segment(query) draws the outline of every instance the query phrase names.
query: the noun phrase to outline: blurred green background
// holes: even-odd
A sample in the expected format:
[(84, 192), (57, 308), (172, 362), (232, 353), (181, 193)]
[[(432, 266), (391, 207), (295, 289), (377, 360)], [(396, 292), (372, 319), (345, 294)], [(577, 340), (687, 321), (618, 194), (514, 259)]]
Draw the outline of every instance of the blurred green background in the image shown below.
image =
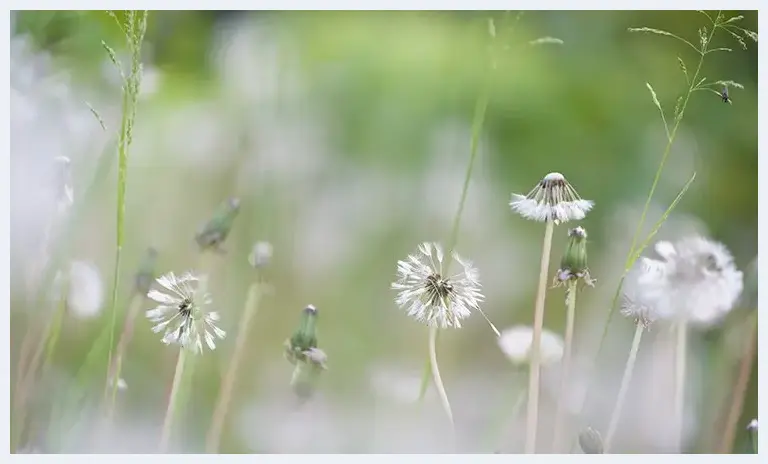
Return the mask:
[[(441, 450), (444, 421), (432, 392), (425, 411), (402, 403), (402, 393), (416, 398), (428, 331), (397, 308), (390, 287), (397, 264), (422, 241), (447, 241), (459, 199), (469, 153), (473, 111), (488, 74), (489, 17), (496, 26), (497, 68), (491, 75), (488, 107), (456, 249), (478, 265), (487, 300), (483, 308), (498, 328), (531, 323), (542, 226), (513, 215), (507, 205), (511, 192), (526, 193), (549, 171), (561, 172), (595, 208), (581, 224), (589, 231), (590, 268), (599, 285), (582, 296), (577, 325), (577, 356), (587, 358), (594, 352), (640, 213), (665, 145), (664, 129), (645, 83), (652, 84), (671, 121), (676, 98), (687, 86), (677, 56), (693, 71), (699, 56), (669, 37), (629, 33), (627, 27), (668, 29), (695, 42), (707, 19), (694, 11), (531, 11), (504, 28), (505, 12), (168, 12), (151, 12), (143, 51), (144, 77), (128, 171), (126, 243), (120, 285), (120, 329), (138, 263), (148, 245), (159, 249), (158, 272), (181, 272), (199, 262), (192, 237), (220, 203), (232, 195), (241, 198), (241, 211), (222, 254), (208, 261), (212, 292), (229, 337), (197, 365), (193, 390), (177, 449), (200, 452), (218, 387), (231, 351), (247, 289), (255, 276), (246, 259), (255, 240), (271, 241), (275, 254), (265, 276), (273, 287), (253, 323), (222, 445), (225, 452), (428, 452)], [(18, 347), (26, 330), (44, 325), (48, 309), (31, 306), (25, 280), (39, 251), (41, 219), (31, 201), (36, 174), (57, 154), (71, 158), (76, 199), (91, 179), (100, 153), (114, 149), (113, 135), (119, 127), (121, 94), (118, 75), (101, 46), (103, 39), (127, 65), (123, 38), (114, 21), (102, 12), (13, 12), (11, 46), (12, 195), (11, 308), (12, 386)], [(721, 30), (714, 43), (734, 52), (708, 54), (700, 74), (710, 80), (734, 80), (745, 87), (731, 90), (732, 106), (708, 92), (694, 92), (654, 200), (645, 231), (658, 219), (694, 171), (697, 179), (658, 236), (671, 239), (696, 230), (728, 245), (743, 271), (757, 253), (757, 43), (745, 50)], [(521, 378), (501, 353), (481, 316), (475, 314), (460, 331), (444, 332), (437, 350), (465, 452), (491, 452), (483, 437)], [(152, 451), (173, 373), (176, 350), (163, 345), (141, 315), (122, 371), (129, 388), (119, 394), (121, 437), (101, 444), (106, 451)], [(730, 387), (742, 348), (729, 349), (729, 338), (743, 338), (743, 321), (754, 308), (739, 308), (722, 325), (693, 335), (699, 369), (692, 373), (690, 452), (712, 452), (709, 437), (722, 427), (721, 395)], [(311, 417), (295, 417), (288, 404), (291, 367), (282, 357), (282, 343), (296, 327), (300, 310), (310, 302), (320, 310), (320, 345), (330, 356)], [(101, 271), (106, 308), (111, 285), (115, 242), (115, 165), (87, 206), (70, 251), (70, 258), (95, 262)], [(104, 312), (88, 320), (66, 317), (53, 361), (54, 373), (44, 378), (33, 397), (39, 403), (66, 389), (110, 315)], [(632, 332), (632, 322), (615, 317), (602, 361), (606, 402), (613, 401)], [(653, 428), (667, 419), (663, 410), (637, 421), (628, 420), (620, 442), (626, 452), (662, 451)], [(79, 418), (67, 440), (44, 436), (37, 445), (50, 451), (89, 450), (89, 419)], [(756, 361), (735, 451), (749, 449), (742, 425), (757, 416)], [(550, 290), (544, 327), (562, 333), (564, 321), (562, 293)], [(556, 228), (552, 267), (556, 266), (565, 243), (566, 226)], [(605, 428), (607, 410), (595, 405), (584, 420)], [(727, 17), (743, 13), (742, 27), (757, 30), (757, 12), (724, 12)], [(563, 45), (528, 45), (540, 36), (562, 39)], [(103, 132), (87, 105), (98, 111), (108, 128)], [(101, 372), (93, 376), (92, 392), (100, 392)]]

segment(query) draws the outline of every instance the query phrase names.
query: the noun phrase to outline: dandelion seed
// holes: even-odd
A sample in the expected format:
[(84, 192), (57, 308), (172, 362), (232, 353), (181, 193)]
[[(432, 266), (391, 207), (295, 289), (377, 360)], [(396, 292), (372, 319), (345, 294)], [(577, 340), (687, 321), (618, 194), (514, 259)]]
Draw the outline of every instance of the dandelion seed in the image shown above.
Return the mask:
[(582, 199), (561, 173), (552, 172), (546, 175), (527, 195), (513, 194), (510, 206), (512, 210), (527, 219), (543, 222), (551, 220), (556, 224), (574, 220), (581, 220), (593, 206), (594, 202)]
[(468, 317), (473, 309), (481, 312), (479, 306), (483, 299), (478, 272), (469, 261), (462, 259), (456, 252), (452, 253), (453, 259), (461, 268), (460, 272), (452, 275), (448, 274), (448, 268), (444, 269), (444, 255), (440, 244), (425, 242), (418, 246), (418, 252), (408, 256), (407, 260), (398, 261), (398, 280), (391, 284), (391, 288), (400, 292), (394, 301), (411, 317), (430, 326), (442, 328), (452, 327), (460, 328), (462, 319)]
[[(526, 364), (530, 362), (530, 356), (533, 340), (533, 328), (529, 326), (513, 326), (501, 332), (498, 342), (499, 346), (504, 354), (515, 364)], [(555, 363), (560, 361), (564, 352), (564, 344), (562, 338), (558, 335), (547, 330), (542, 330), (540, 344), (540, 353), (541, 365), (545, 365)]]
[(622, 314), (646, 322), (661, 319), (692, 322), (696, 324), (707, 325), (717, 322), (731, 310), (743, 290), (743, 274), (735, 267), (732, 256), (724, 245), (701, 237), (688, 237), (673, 243), (661, 241), (655, 245), (655, 250), (662, 260), (643, 257), (631, 274), (625, 289)]
[(215, 338), (223, 339), (227, 333), (216, 326), (220, 315), (214, 311), (208, 311), (208, 307), (212, 301), (210, 295), (199, 286), (199, 278), (188, 272), (179, 277), (172, 272), (158, 278), (157, 282), (169, 292), (163, 292), (152, 289), (146, 296), (160, 304), (155, 308), (146, 312), (146, 316), (156, 324), (152, 330), (156, 333), (164, 331), (162, 342), (166, 344), (177, 344), (198, 353), (203, 352), (203, 340), (210, 350), (215, 350)]

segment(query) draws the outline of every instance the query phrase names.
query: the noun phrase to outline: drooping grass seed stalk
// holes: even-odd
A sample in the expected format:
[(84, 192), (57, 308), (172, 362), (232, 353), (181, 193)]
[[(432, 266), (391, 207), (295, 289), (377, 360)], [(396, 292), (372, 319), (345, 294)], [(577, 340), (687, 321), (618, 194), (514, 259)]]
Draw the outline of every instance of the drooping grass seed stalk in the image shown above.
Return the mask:
[(739, 42), (742, 48), (746, 49), (745, 37), (757, 42), (757, 34), (735, 24), (742, 16), (726, 18), (719, 11), (714, 19), (708, 13), (700, 11), (711, 23), (699, 30), (699, 47), (680, 36), (667, 31), (645, 27), (628, 29), (632, 32), (640, 32), (670, 37), (676, 39), (695, 51), (699, 57), (697, 65), (691, 76), (683, 59), (678, 56), (678, 63), (688, 86), (676, 102), (673, 127), (669, 128), (664, 112), (655, 92), (650, 84), (646, 84), (651, 94), (654, 104), (661, 114), (667, 140), (660, 162), (655, 174), (628, 252), (624, 270), (614, 295), (601, 337), (592, 362), (592, 369), (595, 366), (605, 341), (618, 301), (625, 278), (641, 254), (673, 209), (692, 181), (692, 177), (663, 215), (646, 239), (638, 246), (638, 241), (646, 219), (649, 208), (678, 132), (691, 96), (696, 91), (713, 91), (721, 96), (724, 101), (731, 101), (712, 89), (716, 85), (730, 86), (741, 88), (740, 84), (730, 81), (706, 82), (705, 78), (699, 78), (706, 56), (711, 53), (721, 51), (731, 52), (728, 48), (711, 48), (712, 40), (716, 31), (721, 30), (729, 34)]
[(264, 293), (264, 284), (260, 272), (262, 268), (268, 264), (271, 254), (271, 245), (265, 242), (258, 242), (254, 247), (253, 251), (249, 257), (249, 262), (256, 270), (257, 274), (256, 279), (249, 287), (244, 308), (238, 328), (235, 349), (226, 373), (222, 381), (212, 420), (206, 440), (206, 453), (218, 453), (222, 431), (231, 399), (236, 378), (242, 357), (245, 351), (251, 321), (258, 311), (260, 301)]
[(685, 392), (687, 365), (688, 326), (687, 322), (683, 321), (676, 325), (675, 372), (675, 387), (673, 401), (673, 416), (675, 435), (675, 445), (681, 453), (684, 452), (684, 420)]
[(637, 321), (635, 330), (629, 354), (624, 370), (618, 395), (609, 423), (604, 442), (604, 453), (609, 453), (612, 445), (624, 405), (633, 373), (637, 355), (645, 326), (642, 321)]
[[(122, 250), (124, 243), (125, 217), (125, 200), (127, 181), (127, 169), (130, 146), (133, 140), (133, 131), (142, 76), (141, 50), (147, 26), (148, 11), (140, 11), (128, 10), (126, 14), (126, 19), (122, 24), (114, 13), (108, 12), (115, 20), (125, 35), (128, 48), (131, 58), (130, 73), (125, 76), (113, 50), (103, 42), (102, 43), (110, 58), (118, 69), (121, 75), (123, 87), (122, 116), (118, 139), (117, 222), (116, 245), (110, 308), (111, 306), (110, 332), (107, 367), (107, 384), (109, 384), (113, 361), (112, 358), (117, 318), (117, 308)], [(117, 378), (113, 388), (113, 396), (117, 389)]]

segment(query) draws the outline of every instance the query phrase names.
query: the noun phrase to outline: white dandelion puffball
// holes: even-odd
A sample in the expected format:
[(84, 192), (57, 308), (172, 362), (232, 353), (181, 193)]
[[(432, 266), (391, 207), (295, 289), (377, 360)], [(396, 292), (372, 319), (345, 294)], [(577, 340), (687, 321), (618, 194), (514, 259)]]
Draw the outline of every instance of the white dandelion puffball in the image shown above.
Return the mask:
[(743, 289), (743, 273), (736, 268), (731, 254), (723, 244), (697, 236), (680, 239), (673, 243), (661, 241), (655, 245), (655, 251), (663, 259), (659, 260), (643, 257), (633, 270), (625, 286), (622, 313), (627, 316), (650, 322), (657, 319), (689, 322), (700, 325), (709, 325), (720, 321), (734, 306)]
[(227, 333), (216, 326), (219, 316), (217, 312), (207, 310), (212, 300), (210, 296), (201, 286), (199, 278), (188, 272), (178, 278), (172, 271), (156, 279), (158, 283), (168, 291), (164, 293), (155, 289), (150, 290), (146, 296), (160, 304), (155, 308), (147, 311), (146, 315), (155, 325), (152, 330), (157, 333), (164, 331), (162, 342), (166, 344), (178, 344), (195, 352), (199, 353), (203, 351), (203, 340), (210, 350), (215, 350), (215, 338), (223, 339)]
[[(418, 248), (417, 253), (409, 255), (406, 260), (398, 261), (397, 268), (398, 280), (391, 285), (392, 289), (400, 291), (394, 301), (410, 316), (430, 326), (442, 328), (452, 327), (460, 328), (462, 319), (468, 317), (473, 309), (479, 311), (479, 304), (484, 298), (480, 291), (481, 287), (478, 272), (469, 261), (463, 259), (454, 252), (450, 263), (444, 267), (444, 256), (442, 248), (436, 243), (423, 242)], [(458, 273), (451, 275), (448, 268), (454, 262), (461, 268)]]
[(553, 172), (548, 174), (526, 195), (512, 194), (512, 199), (509, 204), (512, 210), (527, 219), (541, 222), (552, 221), (556, 224), (583, 219), (595, 204), (591, 201), (582, 199), (561, 173)]
[[(525, 364), (530, 362), (531, 349), (533, 342), (533, 327), (520, 325), (508, 328), (502, 331), (498, 341), (499, 346), (504, 354), (515, 364)], [(547, 330), (542, 330), (540, 342), (540, 354), (541, 364), (544, 365), (559, 362), (563, 355), (564, 349), (564, 342), (560, 336)]]
[(103, 308), (104, 298), (104, 287), (101, 275), (97, 266), (91, 262), (73, 261), (69, 267), (68, 273), (58, 273), (54, 285), (56, 298), (65, 298), (67, 310), (73, 315), (80, 318), (91, 318), (99, 315)]
[(249, 264), (255, 268), (260, 268), (266, 266), (271, 259), (273, 252), (273, 247), (269, 242), (259, 241), (254, 244), (248, 258)]

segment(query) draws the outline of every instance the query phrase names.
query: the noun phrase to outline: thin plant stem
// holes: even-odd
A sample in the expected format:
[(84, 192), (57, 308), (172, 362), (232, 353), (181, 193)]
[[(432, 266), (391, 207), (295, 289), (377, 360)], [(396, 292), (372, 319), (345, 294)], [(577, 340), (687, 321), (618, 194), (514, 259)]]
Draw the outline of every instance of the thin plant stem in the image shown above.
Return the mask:
[(675, 387), (673, 401), (673, 407), (676, 445), (682, 453), (683, 452), (684, 424), (685, 391), (687, 364), (687, 343), (688, 327), (687, 323), (683, 321), (678, 324), (676, 328), (676, 341), (675, 382)]
[(47, 373), (52, 361), (56, 346), (58, 342), (64, 318), (67, 308), (67, 300), (65, 296), (58, 304), (58, 308), (53, 317), (53, 324), (50, 338), (48, 340), (46, 351), (46, 355), (41, 370), (41, 377)]
[(438, 365), (436, 351), (436, 343), (438, 328), (434, 326), (431, 326), (429, 334), (429, 355), (433, 380), (443, 408), (449, 420), (452, 432), (454, 427), (453, 416), (450, 403), (441, 378)]
[(134, 293), (130, 303), (126, 316), (123, 329), (116, 350), (113, 366), (110, 370), (110, 377), (111, 381), (106, 384), (107, 388), (112, 387), (107, 408), (107, 419), (111, 420), (114, 414), (116, 398), (116, 387), (121, 375), (123, 357), (132, 338), (136, 318), (140, 310), (145, 296), (139, 293)]
[(243, 313), (241, 317), (234, 353), (222, 382), (217, 402), (215, 407), (211, 424), (206, 441), (206, 449), (208, 453), (217, 453), (226, 416), (230, 402), (241, 358), (244, 353), (251, 321), (258, 311), (260, 298), (262, 294), (260, 282), (256, 281), (250, 285)]
[(731, 401), (725, 425), (723, 436), (718, 449), (718, 454), (727, 454), (732, 452), (738, 426), (738, 423), (741, 416), (744, 402), (748, 388), (749, 381), (755, 357), (757, 353), (757, 339), (758, 333), (757, 310), (751, 316), (748, 328), (749, 332), (746, 338), (739, 366), (736, 382), (733, 389)]
[(527, 395), (525, 388), (522, 388), (516, 397), (513, 403), (507, 399), (508, 404), (507, 407), (502, 408), (495, 428), (496, 432), (493, 436), (494, 440), (493, 444), (496, 445), (496, 449), (501, 449), (505, 440), (505, 432), (507, 429), (506, 413), (509, 412), (509, 421), (515, 420), (525, 402)]
[(179, 350), (172, 387), (170, 392), (166, 414), (164, 419), (159, 446), (159, 452), (163, 453), (167, 452), (173, 423), (173, 419), (175, 415), (177, 403), (177, 396), (181, 388), (184, 371), (184, 367), (187, 349), (182, 346)]
[(577, 285), (577, 281), (569, 281), (566, 293), (566, 325), (564, 339), (564, 351), (562, 361), (561, 375), (559, 391), (557, 402), (553, 438), (552, 452), (558, 452), (562, 438), (563, 421), (565, 398), (567, 394), (569, 379), (575, 321), (575, 316)]
[(553, 220), (548, 220), (546, 223), (542, 250), (538, 288), (535, 305), (533, 337), (531, 349), (529, 379), (528, 394), (525, 450), (526, 454), (535, 453), (538, 422), (538, 412), (540, 369), (540, 353), (541, 333), (543, 328), (544, 308), (548, 278), (549, 266), (554, 225)]
[(633, 373), (636, 359), (642, 337), (645, 327), (642, 322), (638, 321), (636, 327), (627, 361), (624, 370), (618, 395), (610, 420), (604, 442), (604, 453), (609, 453), (618, 425), (626, 398)]

